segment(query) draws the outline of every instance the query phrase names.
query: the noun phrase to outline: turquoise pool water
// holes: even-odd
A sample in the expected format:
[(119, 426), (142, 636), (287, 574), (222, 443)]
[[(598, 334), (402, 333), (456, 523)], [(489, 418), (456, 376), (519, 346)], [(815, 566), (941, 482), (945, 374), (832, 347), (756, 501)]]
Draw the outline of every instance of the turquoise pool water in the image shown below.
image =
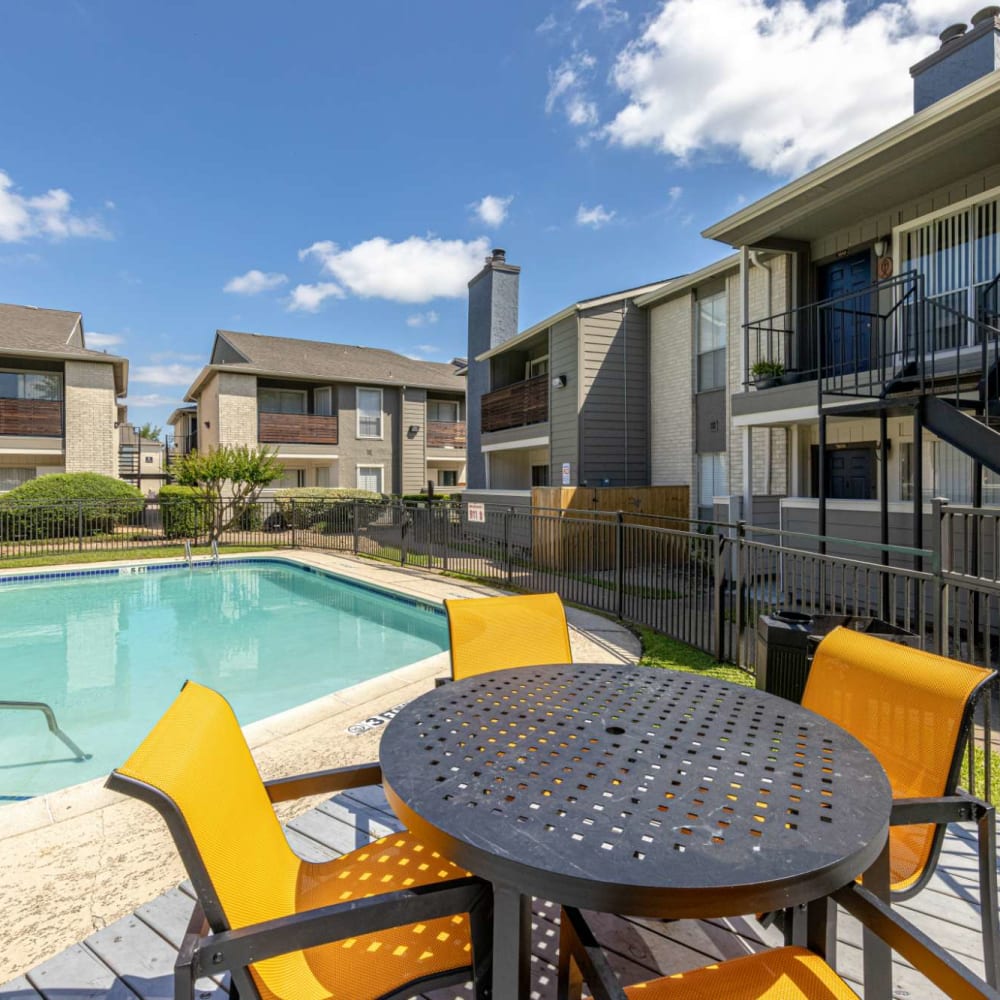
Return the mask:
[(40, 712), (0, 710), (0, 802), (50, 791), (103, 775), (123, 761), (166, 708), (186, 678), (193, 678), (225, 693), (244, 725), (447, 649), (447, 620), (436, 609), (278, 560), (254, 559), (192, 569), (139, 567), (133, 572), (0, 584), (0, 700), (41, 701), (52, 705), (60, 728), (92, 758), (80, 762), (48, 728)]

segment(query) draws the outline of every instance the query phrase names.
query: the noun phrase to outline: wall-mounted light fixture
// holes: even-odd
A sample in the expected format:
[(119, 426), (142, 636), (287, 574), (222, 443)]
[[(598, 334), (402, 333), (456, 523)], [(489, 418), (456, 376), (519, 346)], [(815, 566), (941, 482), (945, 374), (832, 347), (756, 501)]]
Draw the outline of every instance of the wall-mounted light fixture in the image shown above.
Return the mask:
[(416, 436), (419, 432), (420, 428), (419, 425), (409, 425), (408, 432), (410, 436)]
[(552, 383), (553, 388), (561, 388), (566, 386), (567, 382), (567, 376), (564, 374), (553, 376)]
[(874, 241), (873, 246), (873, 250), (876, 257), (880, 258), (884, 257), (888, 248), (888, 239), (881, 237)]

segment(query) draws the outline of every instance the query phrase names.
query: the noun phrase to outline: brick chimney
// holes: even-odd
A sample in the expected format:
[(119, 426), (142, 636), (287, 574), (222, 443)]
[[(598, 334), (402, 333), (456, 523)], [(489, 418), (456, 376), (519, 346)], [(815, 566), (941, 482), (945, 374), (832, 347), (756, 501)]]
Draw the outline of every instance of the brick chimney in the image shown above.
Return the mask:
[(1000, 6), (987, 6), (973, 15), (971, 25), (955, 24), (948, 27), (940, 35), (941, 45), (939, 50), (911, 67), (910, 72), (914, 82), (914, 114), (986, 75), (1000, 69)]
[(518, 296), (520, 267), (507, 263), (505, 250), (493, 249), (481, 270), (469, 283), (467, 402), (467, 484), (469, 488), (485, 488), (485, 464), (481, 449), (480, 425), (481, 419), (481, 396), (490, 391), (490, 362), (476, 362), (476, 357), (516, 336), (518, 331)]

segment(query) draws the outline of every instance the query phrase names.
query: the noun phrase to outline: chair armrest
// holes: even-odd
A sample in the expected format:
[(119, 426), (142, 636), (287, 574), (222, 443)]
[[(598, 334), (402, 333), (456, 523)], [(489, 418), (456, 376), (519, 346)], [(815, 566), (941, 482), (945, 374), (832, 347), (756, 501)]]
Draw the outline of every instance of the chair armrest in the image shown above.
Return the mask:
[(936, 797), (901, 799), (894, 800), (891, 807), (890, 826), (906, 825), (924, 823), (942, 823), (956, 821), (976, 821), (992, 808), (987, 803), (966, 793), (956, 793), (951, 795)]
[(382, 777), (380, 765), (376, 763), (325, 770), (270, 780), (263, 784), (272, 803), (277, 803), (314, 795), (334, 792), (381, 783)]
[(868, 928), (954, 1000), (1000, 1000), (1000, 993), (974, 974), (941, 948), (918, 928), (869, 891), (856, 884), (851, 884), (833, 893), (832, 898), (846, 910)]
[(441, 883), (330, 905), (202, 938), (189, 957), (191, 979), (215, 975), (226, 970), (243, 967), (266, 959), (339, 940), (470, 911), (477, 907), (491, 892), (489, 885), (481, 879), (470, 876)]
[[(579, 910), (573, 907), (563, 906), (560, 919), (560, 942), (559, 947), (560, 979), (563, 979), (563, 963), (575, 962), (587, 984), (593, 1000), (627, 1000), (627, 996), (618, 982), (605, 954)], [(577, 992), (580, 985), (577, 980)]]

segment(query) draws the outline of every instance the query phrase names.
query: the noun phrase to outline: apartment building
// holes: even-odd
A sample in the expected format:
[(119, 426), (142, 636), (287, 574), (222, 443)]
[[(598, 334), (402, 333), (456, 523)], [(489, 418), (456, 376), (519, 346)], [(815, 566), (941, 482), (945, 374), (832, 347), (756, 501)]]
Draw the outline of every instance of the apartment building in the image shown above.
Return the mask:
[(109, 476), (118, 476), (119, 440), (118, 401), (127, 391), (128, 364), (126, 359), (87, 348), (81, 313), (16, 305), (0, 305), (0, 493), (45, 473), (90, 471)]
[(313, 486), (369, 489), (381, 493), (414, 493), (433, 483), (436, 490), (445, 492), (465, 486), (466, 451), (464, 362), (441, 363), (418, 361), (387, 350), (218, 330), (209, 361), (184, 398), (195, 407), (182, 407), (170, 415), (174, 447), (177, 451), (208, 450), (221, 445), (266, 445), (276, 448), (286, 474), (272, 488)]
[(518, 332), (518, 293), (520, 268), (507, 262), (505, 251), (496, 249), (469, 284), (469, 489), (515, 492), (546, 485), (636, 486), (649, 484), (649, 344), (646, 312), (635, 305), (638, 298), (663, 286), (663, 281), (582, 300)]

